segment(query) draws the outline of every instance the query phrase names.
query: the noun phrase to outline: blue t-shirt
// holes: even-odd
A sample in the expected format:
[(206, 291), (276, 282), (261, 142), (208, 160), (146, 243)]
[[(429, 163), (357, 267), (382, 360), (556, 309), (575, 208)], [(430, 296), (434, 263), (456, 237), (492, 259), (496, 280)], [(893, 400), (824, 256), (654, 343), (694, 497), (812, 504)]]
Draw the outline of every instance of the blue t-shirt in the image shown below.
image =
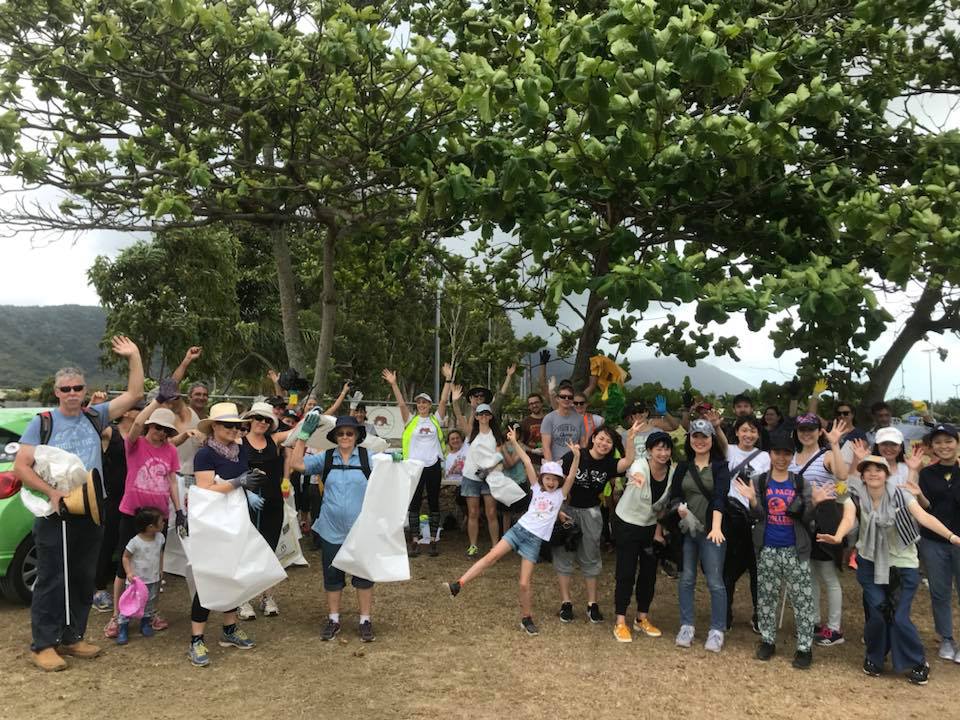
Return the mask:
[[(52, 420), (51, 435), (46, 445), (60, 448), (77, 456), (87, 470), (97, 469), (102, 475), (102, 455), (101, 438), (90, 419), (82, 412), (75, 416), (67, 416), (62, 414), (59, 409), (52, 409), (51, 414)], [(21, 443), (35, 446), (40, 444), (40, 431), (41, 419), (38, 414), (29, 423), (21, 438)], [(101, 429), (109, 425), (109, 401), (89, 407), (99, 415)]]
[(776, 481), (768, 477), (765, 500), (767, 507), (767, 515), (764, 533), (764, 546), (775, 548), (793, 547), (796, 543), (794, 520), (785, 513), (797, 494), (792, 480)]
[(350, 468), (338, 469), (337, 465), (343, 464), (339, 451), (334, 449), (304, 458), (305, 474), (321, 476), (327, 453), (334, 453), (334, 465), (324, 483), (323, 500), (320, 513), (312, 528), (323, 540), (336, 545), (342, 544), (360, 513), (367, 486), (367, 480), (361, 468), (358, 449), (354, 448), (347, 464)]
[(249, 469), (247, 448), (241, 444), (237, 460), (232, 461), (224, 457), (208, 446), (201, 447), (195, 455), (193, 463), (195, 472), (208, 471), (213, 470), (217, 476), (224, 480), (231, 480)]

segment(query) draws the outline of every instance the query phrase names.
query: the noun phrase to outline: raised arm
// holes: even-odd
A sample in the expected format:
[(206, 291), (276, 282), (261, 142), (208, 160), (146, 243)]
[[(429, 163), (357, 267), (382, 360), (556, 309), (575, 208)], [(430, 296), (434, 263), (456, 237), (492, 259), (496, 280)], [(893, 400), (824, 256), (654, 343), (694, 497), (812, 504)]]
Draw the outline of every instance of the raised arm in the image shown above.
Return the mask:
[(381, 375), (391, 388), (393, 392), (401, 414), (402, 422), (406, 425), (409, 421), (411, 413), (405, 402), (402, 392), (398, 385), (396, 373), (388, 369), (383, 369)]
[(829, 456), (824, 459), (824, 465), (834, 476), (838, 481), (843, 482), (847, 480), (849, 473), (849, 469), (842, 456), (840, 445), (840, 439), (850, 428), (845, 419), (838, 419), (834, 424), (832, 429), (829, 433), (821, 428), (821, 433), (830, 444), (831, 452)]
[(202, 346), (191, 346), (186, 352), (181, 362), (173, 372), (171, 376), (177, 383), (182, 382), (191, 363), (200, 357), (202, 353)]
[(126, 391), (111, 401), (108, 407), (109, 419), (117, 419), (130, 409), (143, 397), (144, 373), (140, 351), (136, 344), (126, 336), (114, 336), (111, 341), (113, 352), (119, 356), (127, 358), (129, 370), (128, 375), (128, 386)]
[(577, 474), (579, 467), (579, 463), (581, 455), (581, 450), (580, 446), (574, 443), (568, 442), (567, 446), (572, 454), (572, 460), (570, 469), (568, 472), (562, 487), (562, 492), (564, 499), (567, 499)]
[(439, 400), (437, 414), (441, 421), (445, 421), (446, 417), (446, 411), (448, 402), (452, 389), (453, 367), (448, 363), (444, 363), (442, 370), (445, 380)]
[(351, 387), (351, 383), (348, 381), (343, 385), (340, 393), (334, 401), (333, 404), (324, 410), (322, 414), (329, 415), (334, 415), (339, 410), (347, 395)]
[(132, 445), (143, 435), (145, 425), (152, 414), (159, 406), (158, 400), (154, 399), (142, 410), (138, 414), (133, 423), (128, 433), (127, 438), (128, 442)]
[(636, 454), (635, 438), (639, 430), (642, 425), (642, 421), (636, 421), (629, 429), (627, 433), (627, 440), (624, 457), (619, 460), (617, 464), (618, 473), (624, 473), (629, 469), (635, 460)]
[(287, 392), (279, 385), (279, 374), (272, 368), (267, 371), (266, 376), (267, 378), (272, 384), (274, 395), (284, 398), (287, 398)]
[(519, 461), (523, 463), (528, 481), (532, 485), (538, 481), (536, 471), (529, 456), (526, 452), (522, 444), (518, 440), (515, 432), (512, 428), (507, 432), (506, 439), (508, 443), (510, 443)]

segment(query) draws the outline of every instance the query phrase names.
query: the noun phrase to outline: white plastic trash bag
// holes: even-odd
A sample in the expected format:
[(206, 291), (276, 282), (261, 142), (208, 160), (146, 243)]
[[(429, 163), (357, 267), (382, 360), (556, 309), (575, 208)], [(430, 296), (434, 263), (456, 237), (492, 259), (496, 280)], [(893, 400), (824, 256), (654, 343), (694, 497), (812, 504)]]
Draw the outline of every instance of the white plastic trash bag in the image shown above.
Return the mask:
[[(35, 449), (33, 469), (47, 484), (63, 493), (68, 493), (87, 482), (89, 473), (78, 456), (60, 448), (47, 445), (37, 445)], [(35, 517), (45, 517), (55, 512), (46, 495), (22, 486), (20, 493), (23, 504)]]
[(404, 533), (404, 526), (409, 505), (421, 475), (423, 464), (415, 460), (396, 462), (389, 455), (377, 454), (372, 457), (373, 468), (367, 486), (361, 512), (332, 563), (336, 567), (354, 576), (377, 582), (385, 582), (409, 580), (411, 576)]
[(300, 531), (298, 517), (295, 507), (292, 503), (285, 500), (283, 504), (284, 508), (284, 516), (281, 532), (275, 553), (282, 566), (286, 568), (292, 565), (306, 566), (309, 564), (304, 557), (300, 545), (299, 540), (302, 535)]
[[(166, 541), (163, 548), (163, 572), (185, 577), (187, 576), (187, 558), (179, 534), (172, 525), (175, 511), (170, 501), (168, 511), (171, 526), (167, 534)], [(185, 477), (177, 473), (178, 491), (178, 496), (184, 508), (187, 501)]]
[(217, 611), (229, 611), (277, 584), (287, 576), (276, 556), (250, 520), (247, 502), (243, 491), (239, 489), (225, 494), (192, 486), (188, 494), (188, 514), (189, 538), (185, 538), (183, 544), (201, 604), (206, 608)]
[(525, 494), (522, 488), (514, 481), (503, 473), (497, 470), (492, 470), (487, 474), (486, 479), (492, 496), (498, 501), (509, 507), (509, 506), (523, 498)]

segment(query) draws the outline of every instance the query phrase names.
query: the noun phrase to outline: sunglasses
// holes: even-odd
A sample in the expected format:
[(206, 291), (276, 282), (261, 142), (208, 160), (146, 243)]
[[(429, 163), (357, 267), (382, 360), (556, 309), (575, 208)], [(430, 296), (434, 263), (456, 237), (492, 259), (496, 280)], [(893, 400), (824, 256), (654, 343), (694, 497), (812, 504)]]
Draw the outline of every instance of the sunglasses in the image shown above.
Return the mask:
[(582, 406), (586, 405), (586, 401), (575, 401), (572, 403), (576, 406)]
[(355, 432), (348, 430), (342, 430), (335, 433), (335, 437), (355, 437)]
[(177, 431), (160, 425), (152, 424), (151, 426), (153, 429), (161, 431), (166, 437), (172, 437), (176, 435)]
[(255, 416), (250, 419), (253, 421), (261, 422), (263, 423), (272, 424), (272, 419), (270, 419), (260, 416)]
[(232, 430), (239, 431), (245, 428), (238, 424), (231, 424), (225, 423), (217, 422), (213, 424), (227, 430)]
[(557, 396), (559, 399), (566, 400), (571, 400), (573, 399), (573, 395), (567, 395), (561, 394)]
[(63, 393), (74, 392), (82, 392), (85, 388), (85, 384), (80, 384), (78, 385), (72, 385), (60, 386), (58, 387), (59, 391)]
[(844, 416), (848, 416), (852, 415), (852, 411), (838, 411), (834, 414), (839, 417)]

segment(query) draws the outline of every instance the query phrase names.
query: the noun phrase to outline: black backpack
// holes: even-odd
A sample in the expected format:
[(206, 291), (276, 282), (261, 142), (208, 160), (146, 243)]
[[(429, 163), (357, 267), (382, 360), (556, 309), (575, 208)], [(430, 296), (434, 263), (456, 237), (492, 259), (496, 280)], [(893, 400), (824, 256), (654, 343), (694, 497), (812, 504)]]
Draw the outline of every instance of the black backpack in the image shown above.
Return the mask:
[[(52, 428), (53, 420), (51, 411), (43, 411), (39, 414), (40, 422), (39, 444), (44, 445), (48, 443), (52, 435)], [(103, 430), (100, 414), (88, 407), (82, 409), (82, 412), (92, 425), (99, 438), (102, 434)]]
[[(339, 453), (335, 453), (336, 448), (328, 450), (325, 456), (323, 468), (321, 474), (321, 481), (325, 483), (328, 475), (333, 469), (344, 470), (354, 468), (351, 466), (340, 463), (334, 464), (335, 454), (339, 457)], [(362, 446), (357, 448), (359, 454), (360, 468), (366, 478), (369, 479), (371, 473), (371, 469), (369, 461), (369, 455), (367, 449)]]

